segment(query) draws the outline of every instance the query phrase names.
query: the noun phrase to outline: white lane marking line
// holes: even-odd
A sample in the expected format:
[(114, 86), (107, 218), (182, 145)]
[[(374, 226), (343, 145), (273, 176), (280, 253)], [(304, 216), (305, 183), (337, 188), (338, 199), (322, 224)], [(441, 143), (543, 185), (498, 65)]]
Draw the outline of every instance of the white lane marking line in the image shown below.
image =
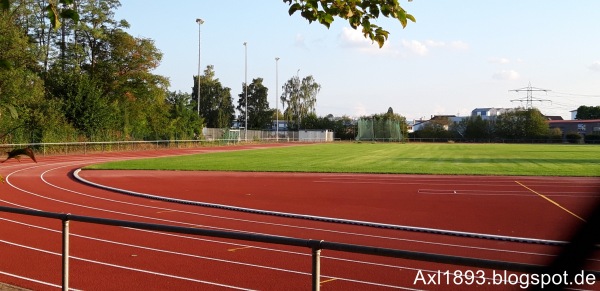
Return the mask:
[[(245, 288), (239, 287), (201, 280), (174, 275), (158, 272), (129, 267), (114, 264), (93, 260), (83, 258), (75, 256), (69, 256), (70, 259), (82, 261), (90, 263), (102, 265), (132, 271), (149, 274), (170, 278), (177, 279), (216, 286), (225, 287), (240, 290), (252, 290)], [(3, 243), (9, 245), (43, 253), (58, 256), (62, 256), (61, 253), (54, 252), (33, 247), (23, 245), (4, 240), (0, 240), (0, 243)]]
[[(227, 219), (246, 222), (253, 223), (260, 223), (268, 225), (274, 225), (295, 228), (307, 229), (317, 231), (335, 233), (358, 236), (377, 238), (393, 240), (402, 241), (408, 241), (419, 242), (421, 241), (409, 240), (373, 235), (355, 233), (339, 231), (329, 230), (314, 228), (294, 226), (282, 224), (278, 224), (262, 222), (240, 219), (235, 219), (216, 216), (210, 216), (216, 218)], [(195, 227), (204, 227), (222, 230), (237, 231), (241, 231), (239, 230), (206, 226), (191, 224), (187, 224)], [(109, 200), (114, 202), (123, 203), (141, 206), (160, 209), (167, 209), (130, 203), (123, 202), (104, 198), (98, 198), (99, 199)], [(97, 197), (89, 195), (63, 188), (58, 187), (56, 188), (86, 196)], [(182, 222), (177, 221), (173, 221), (161, 219), (156, 219), (156, 220), (172, 222), (175, 223), (186, 224)], [(247, 233), (255, 233), (257, 232), (252, 232), (242, 231)], [(429, 244), (437, 244), (430, 241)], [(150, 219), (154, 219), (155, 218), (147, 217)], [(464, 246), (455, 246), (458, 247), (466, 247)], [(428, 242), (420, 242), (423, 243), (428, 243)], [(110, 212), (110, 210), (104, 210)], [(194, 212), (189, 214), (195, 214)], [(45, 171), (47, 172), (51, 170)]]
[[(221, 259), (202, 256), (178, 252), (141, 246), (124, 243), (74, 234), (70, 235), (85, 239), (86, 239), (128, 247), (163, 253), (188, 257), (193, 258), (232, 264), (264, 269), (300, 275), (312, 276), (312, 273), (291, 270), (254, 264), (240, 262)], [(335, 278), (339, 280), (369, 285), (388, 287), (412, 290), (413, 289), (373, 282), (364, 281), (345, 278), (322, 275), (323, 278)], [(72, 257), (83, 261), (116, 267), (122, 267), (126, 269), (137, 271), (140, 270), (146, 273), (153, 273), (155, 272), (138, 269), (135, 269), (118, 265), (91, 260), (78, 257)], [(0, 242), (46, 253), (60, 256), (61, 254), (28, 246), (18, 244), (2, 240)], [(2, 220), (40, 229), (42, 230), (59, 233), (60, 231), (39, 226), (0, 218)], [(427, 272), (436, 272), (438, 271), (430, 270), (415, 269), (409, 268), (415, 271), (421, 270)]]

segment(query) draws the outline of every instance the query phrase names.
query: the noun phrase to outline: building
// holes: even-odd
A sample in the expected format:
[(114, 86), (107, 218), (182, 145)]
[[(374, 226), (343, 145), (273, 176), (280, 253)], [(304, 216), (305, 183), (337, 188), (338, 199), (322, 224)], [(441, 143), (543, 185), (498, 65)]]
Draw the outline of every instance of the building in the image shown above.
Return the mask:
[(558, 128), (562, 131), (563, 135), (570, 133), (578, 133), (584, 136), (590, 134), (600, 134), (600, 119), (593, 120), (548, 120), (549, 128)]
[(509, 111), (513, 110), (514, 109), (506, 108), (476, 108), (471, 112), (471, 116), (473, 117), (480, 116), (484, 120), (492, 119), (496, 117)]

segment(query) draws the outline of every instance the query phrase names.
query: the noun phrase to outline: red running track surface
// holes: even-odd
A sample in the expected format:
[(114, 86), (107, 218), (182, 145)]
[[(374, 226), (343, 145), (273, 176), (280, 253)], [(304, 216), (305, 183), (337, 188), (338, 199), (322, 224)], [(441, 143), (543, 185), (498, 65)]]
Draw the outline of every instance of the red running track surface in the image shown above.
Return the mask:
[[(417, 227), (552, 240), (567, 240), (597, 199), (599, 179), (592, 178), (374, 175), (271, 173), (125, 171), (81, 171), (80, 176), (92, 182), (143, 193), (180, 199), (272, 211)], [(23, 162), (6, 162), (0, 170), (8, 183), (1, 185), (0, 205), (107, 218), (182, 226), (287, 236), (399, 249), (535, 264), (548, 263), (558, 247), (413, 232), (281, 217), (195, 206), (130, 196), (89, 186), (76, 181), (71, 174), (76, 169), (90, 164), (113, 160), (246, 149), (252, 146), (210, 148), (38, 157), (38, 164)], [(276, 245), (160, 233), (71, 222), (71, 288), (87, 290), (214, 290), (221, 289), (310, 290), (311, 276), (310, 250)], [(478, 271), (471, 268), (323, 250), (322, 255), (322, 290), (373, 290), (386, 289), (427, 290), (462, 290), (474, 288), (480, 282), (485, 290), (513, 290), (523, 286), (506, 284), (493, 285), (492, 270), (480, 270), (488, 281), (456, 284), (451, 277), (440, 285), (424, 284), (419, 275), (432, 275), (439, 271)], [(60, 221), (0, 213), (0, 281), (36, 290), (56, 290), (61, 284), (61, 250)], [(597, 255), (589, 261), (590, 268), (600, 269)], [(599, 286), (580, 286), (584, 290), (593, 290)]]

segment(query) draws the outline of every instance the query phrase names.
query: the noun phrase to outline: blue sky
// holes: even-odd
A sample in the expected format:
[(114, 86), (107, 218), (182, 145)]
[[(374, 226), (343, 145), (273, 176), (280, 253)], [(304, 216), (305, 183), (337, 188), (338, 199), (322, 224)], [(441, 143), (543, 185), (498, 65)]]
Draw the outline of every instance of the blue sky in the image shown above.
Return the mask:
[(280, 0), (268, 1), (216, 1), (198, 0), (156, 1), (122, 0), (114, 19), (126, 19), (132, 27), (127, 31), (134, 36), (153, 39), (163, 54), (162, 63), (155, 73), (169, 77), (172, 91), (192, 92), (193, 78), (198, 72), (198, 24), (194, 21), (199, 17), (205, 21), (201, 28), (201, 66), (214, 65), (216, 76), (224, 86), (231, 87), (235, 105), (244, 81), (245, 55), (243, 42), (247, 42), (248, 82), (260, 76), (269, 90), (269, 103), (275, 108), (276, 88), (276, 57), (279, 57), (279, 88), (289, 79), (299, 73), (300, 78), (311, 74), (322, 87), (317, 97), (317, 114), (323, 116), (327, 114), (357, 116), (386, 112), (389, 107), (409, 119), (427, 118), (436, 114), (469, 115), (472, 109), (480, 107), (515, 107), (523, 104), (511, 100), (524, 98), (527, 94), (508, 91), (530, 86), (551, 90), (547, 93), (534, 91), (534, 97), (552, 101), (534, 104), (542, 113), (570, 118), (570, 112), (581, 105), (600, 106), (600, 16), (600, 0), (567, 1), (517, 0), (412, 1), (400, 0), (401, 5), (416, 17), (417, 23), (410, 23), (404, 30), (396, 20), (382, 18), (376, 23), (391, 32), (383, 49), (363, 38), (361, 32), (352, 30), (345, 20), (337, 18), (329, 29), (317, 23), (310, 24), (298, 15), (288, 16), (288, 4)]

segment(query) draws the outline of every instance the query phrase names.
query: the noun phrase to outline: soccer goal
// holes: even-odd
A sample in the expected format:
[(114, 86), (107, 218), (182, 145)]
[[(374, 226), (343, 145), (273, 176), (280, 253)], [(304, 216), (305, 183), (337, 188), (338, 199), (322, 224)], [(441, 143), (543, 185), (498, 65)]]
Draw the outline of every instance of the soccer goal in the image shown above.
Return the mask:
[(226, 129), (224, 134), (223, 137), (224, 141), (228, 143), (236, 143), (240, 141), (240, 130), (238, 129)]
[(400, 121), (385, 119), (361, 118), (357, 124), (357, 133), (356, 141), (382, 141), (397, 142), (402, 141), (403, 138), (401, 130)]

